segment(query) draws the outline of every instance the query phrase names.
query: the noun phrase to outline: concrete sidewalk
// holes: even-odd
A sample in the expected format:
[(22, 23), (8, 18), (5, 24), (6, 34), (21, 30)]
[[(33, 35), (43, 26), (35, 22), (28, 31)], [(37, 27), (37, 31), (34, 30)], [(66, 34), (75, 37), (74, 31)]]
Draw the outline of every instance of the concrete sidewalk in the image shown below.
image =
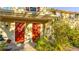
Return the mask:
[(79, 51), (79, 48), (74, 47), (70, 50), (73, 51)]
[(36, 51), (36, 49), (35, 49), (28, 43), (26, 43), (24, 47), (25, 48), (20, 51)]

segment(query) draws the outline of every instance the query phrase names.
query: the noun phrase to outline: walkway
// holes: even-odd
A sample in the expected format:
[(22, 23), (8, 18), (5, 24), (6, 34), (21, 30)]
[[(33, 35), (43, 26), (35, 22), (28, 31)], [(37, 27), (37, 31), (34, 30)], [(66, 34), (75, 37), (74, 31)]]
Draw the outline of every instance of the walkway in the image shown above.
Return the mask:
[(70, 50), (73, 51), (79, 51), (79, 48), (74, 47)]
[(26, 43), (23, 50), (21, 51), (37, 51), (28, 43)]

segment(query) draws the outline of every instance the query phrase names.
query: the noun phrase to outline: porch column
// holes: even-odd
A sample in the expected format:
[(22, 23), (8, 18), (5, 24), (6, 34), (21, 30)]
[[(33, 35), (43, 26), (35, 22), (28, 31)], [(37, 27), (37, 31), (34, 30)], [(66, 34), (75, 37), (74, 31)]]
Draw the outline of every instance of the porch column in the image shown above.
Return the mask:
[(45, 36), (45, 23), (43, 23), (43, 36)]
[(25, 36), (24, 34), (25, 38), (25, 43), (27, 39), (26, 32), (26, 31), (28, 24), (29, 23), (25, 22), (26, 23), (25, 28)]

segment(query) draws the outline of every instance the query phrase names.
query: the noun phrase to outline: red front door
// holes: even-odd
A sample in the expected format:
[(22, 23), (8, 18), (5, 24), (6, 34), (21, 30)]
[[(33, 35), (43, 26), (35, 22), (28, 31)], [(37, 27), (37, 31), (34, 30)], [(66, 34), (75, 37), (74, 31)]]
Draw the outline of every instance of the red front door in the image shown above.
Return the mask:
[(39, 23), (33, 23), (32, 26), (32, 38), (33, 42), (36, 42), (34, 41), (40, 37), (40, 27), (41, 27)]
[(25, 36), (24, 38), (25, 32), (25, 23), (21, 22), (15, 22), (15, 41), (19, 43), (22, 42), (24, 42), (24, 40)]

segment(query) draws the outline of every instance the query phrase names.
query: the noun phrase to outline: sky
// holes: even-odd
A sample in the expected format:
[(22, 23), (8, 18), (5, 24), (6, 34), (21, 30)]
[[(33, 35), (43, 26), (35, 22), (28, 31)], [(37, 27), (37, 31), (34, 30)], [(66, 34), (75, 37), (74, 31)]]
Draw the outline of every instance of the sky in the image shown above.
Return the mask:
[(79, 12), (79, 7), (51, 7), (59, 10), (63, 10), (75, 12)]

